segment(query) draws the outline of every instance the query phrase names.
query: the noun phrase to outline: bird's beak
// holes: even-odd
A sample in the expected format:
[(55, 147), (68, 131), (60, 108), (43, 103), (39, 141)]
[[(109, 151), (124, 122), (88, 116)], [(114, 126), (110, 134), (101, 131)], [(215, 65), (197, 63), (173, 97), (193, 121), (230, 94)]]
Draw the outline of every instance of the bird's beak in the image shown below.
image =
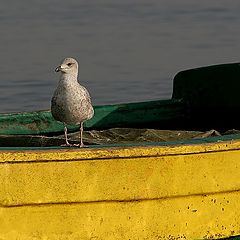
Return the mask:
[(55, 70), (55, 72), (57, 72), (61, 71), (61, 66), (58, 66)]

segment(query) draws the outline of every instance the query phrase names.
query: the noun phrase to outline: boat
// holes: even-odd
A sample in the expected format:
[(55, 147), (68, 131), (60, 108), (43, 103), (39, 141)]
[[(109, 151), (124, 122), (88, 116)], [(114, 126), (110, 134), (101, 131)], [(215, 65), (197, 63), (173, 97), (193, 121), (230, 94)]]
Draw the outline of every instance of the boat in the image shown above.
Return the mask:
[[(35, 145), (35, 140), (42, 136), (48, 139), (64, 131), (61, 123), (54, 121), (49, 111), (0, 114), (0, 179), (2, 184), (0, 198), (0, 239), (17, 240), (40, 239), (185, 239), (240, 239), (240, 213), (239, 209), (240, 187), (240, 135), (237, 131), (240, 124), (238, 112), (240, 105), (239, 93), (240, 85), (240, 63), (228, 63), (181, 71), (174, 78), (172, 99), (102, 106), (95, 106), (95, 117), (84, 125), (86, 130), (105, 130), (111, 128), (146, 128), (180, 130), (190, 131), (195, 130), (206, 131), (213, 129), (222, 132), (229, 130), (238, 133), (190, 139), (162, 142), (147, 142), (91, 145), (84, 149), (60, 147), (56, 142), (48, 146)], [(79, 126), (68, 126), (70, 132), (78, 131)]]

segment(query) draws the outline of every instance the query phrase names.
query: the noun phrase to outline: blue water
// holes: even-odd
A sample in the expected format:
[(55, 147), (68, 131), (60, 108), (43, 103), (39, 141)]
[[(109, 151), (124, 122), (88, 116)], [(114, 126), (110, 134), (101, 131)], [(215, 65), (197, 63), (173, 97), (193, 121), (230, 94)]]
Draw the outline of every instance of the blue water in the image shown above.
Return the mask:
[(0, 27), (1, 31), (0, 44), (0, 112), (29, 111), (34, 110), (49, 109), (51, 96), (58, 81), (59, 75), (55, 73), (54, 69), (63, 57), (74, 56), (80, 63), (80, 82), (90, 90), (94, 104), (108, 104), (170, 98), (172, 93), (173, 77), (179, 70), (220, 63), (235, 62), (240, 60), (240, 1), (232, 0), (203, 0), (199, 1), (189, 0), (123, 0), (119, 1), (101, 0), (82, 1), (74, 0), (65, 1), (61, 0), (25, 0), (21, 1), (13, 0), (11, 1), (2, 1), (0, 9)]

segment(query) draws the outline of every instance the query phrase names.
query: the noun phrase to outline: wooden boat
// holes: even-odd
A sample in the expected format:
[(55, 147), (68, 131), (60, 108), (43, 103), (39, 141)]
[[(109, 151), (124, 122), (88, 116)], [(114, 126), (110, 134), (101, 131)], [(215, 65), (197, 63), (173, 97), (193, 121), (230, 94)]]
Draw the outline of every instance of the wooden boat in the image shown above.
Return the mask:
[[(239, 209), (240, 187), (240, 134), (229, 135), (183, 141), (91, 146), (85, 149), (71, 148), (64, 148), (56, 146), (38, 147), (23, 145), (24, 136), (51, 135), (62, 132), (62, 124), (54, 121), (48, 110), (30, 113), (4, 114), (0, 115), (1, 148), (0, 153), (1, 204), (0, 209), (0, 239), (57, 239), (203, 239), (217, 239), (231, 237), (240, 235), (240, 213)], [(239, 128), (240, 119), (237, 113), (240, 106), (239, 92), (240, 86), (240, 65), (233, 63), (182, 71), (174, 77), (173, 99), (166, 100), (95, 107), (95, 117), (85, 125), (85, 129), (103, 129), (119, 127), (197, 130), (216, 129), (220, 131)], [(69, 126), (71, 131), (76, 131), (79, 126)]]

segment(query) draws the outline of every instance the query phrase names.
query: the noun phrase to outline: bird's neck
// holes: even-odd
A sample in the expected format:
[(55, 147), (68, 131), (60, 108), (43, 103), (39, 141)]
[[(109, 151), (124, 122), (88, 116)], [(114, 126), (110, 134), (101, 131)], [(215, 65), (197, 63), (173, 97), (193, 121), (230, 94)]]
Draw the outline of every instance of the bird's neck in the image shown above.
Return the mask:
[(78, 74), (62, 73), (60, 78), (60, 82), (64, 82), (62, 83), (66, 82), (64, 83), (71, 82), (78, 82), (77, 77), (78, 79)]

